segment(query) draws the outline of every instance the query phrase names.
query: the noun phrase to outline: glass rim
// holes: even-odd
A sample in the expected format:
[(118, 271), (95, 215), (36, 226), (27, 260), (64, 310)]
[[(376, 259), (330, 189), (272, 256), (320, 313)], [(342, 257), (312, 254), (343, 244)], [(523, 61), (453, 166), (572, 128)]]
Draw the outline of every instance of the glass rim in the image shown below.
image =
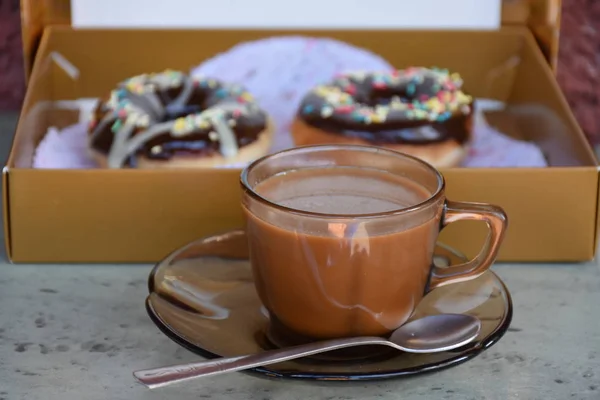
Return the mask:
[[(407, 214), (424, 208), (439, 199), (443, 194), (445, 187), (445, 180), (442, 174), (434, 167), (430, 164), (417, 157), (391, 149), (374, 146), (346, 144), (324, 144), (320, 145), (311, 145), (299, 146), (286, 149), (270, 154), (268, 154), (255, 160), (243, 169), (240, 176), (240, 183), (245, 192), (255, 200), (280, 211), (297, 215), (318, 218), (365, 219), (369, 219)], [(343, 150), (369, 152), (374, 154), (379, 153), (385, 153), (393, 157), (409, 159), (423, 166), (435, 175), (437, 182), (437, 188), (428, 198), (416, 204), (388, 211), (373, 213), (349, 214), (337, 214), (306, 211), (281, 205), (262, 196), (253, 189), (248, 181), (248, 177), (251, 171), (259, 165), (271, 159), (288, 155), (291, 153), (304, 153), (316, 151), (317, 150)]]

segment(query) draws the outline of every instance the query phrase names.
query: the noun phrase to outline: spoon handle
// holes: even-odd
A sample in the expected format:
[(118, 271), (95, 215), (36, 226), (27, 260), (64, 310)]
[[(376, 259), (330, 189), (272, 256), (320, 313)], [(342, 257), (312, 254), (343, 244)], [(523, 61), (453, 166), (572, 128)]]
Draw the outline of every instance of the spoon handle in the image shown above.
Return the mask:
[(325, 352), (338, 349), (362, 345), (393, 345), (386, 340), (376, 337), (362, 337), (364, 338), (336, 339), (312, 343), (281, 349), (270, 350), (262, 352), (256, 354), (211, 360), (205, 361), (137, 371), (133, 373), (137, 381), (152, 389), (196, 378), (215, 375), (259, 367)]

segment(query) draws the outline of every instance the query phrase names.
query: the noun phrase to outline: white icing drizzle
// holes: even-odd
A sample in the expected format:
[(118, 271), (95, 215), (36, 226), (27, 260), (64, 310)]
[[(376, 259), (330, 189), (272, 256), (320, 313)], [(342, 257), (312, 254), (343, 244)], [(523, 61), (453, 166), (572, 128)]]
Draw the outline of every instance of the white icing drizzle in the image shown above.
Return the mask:
[[(145, 143), (150, 140), (173, 129), (175, 121), (169, 121), (154, 125), (144, 131), (132, 136), (135, 129), (135, 121), (128, 121), (117, 132), (110, 152), (108, 158), (108, 166), (111, 168), (120, 168), (130, 155), (131, 155)], [(232, 107), (224, 107), (220, 106), (207, 109), (202, 113), (202, 117), (210, 120), (219, 136), (220, 150), (225, 158), (233, 157), (237, 154), (238, 148), (237, 142), (235, 134), (228, 125), (224, 117), (226, 111), (243, 110), (237, 105), (231, 102)]]
[[(219, 103), (201, 112), (166, 122), (156, 123), (165, 116), (166, 110), (156, 93), (156, 88), (164, 90), (181, 85), (181, 90), (178, 95), (168, 106), (175, 108), (185, 107), (194, 93), (195, 81), (184, 74), (171, 72), (162, 74), (142, 75), (132, 78), (121, 84), (119, 89), (113, 91), (107, 105), (111, 110), (102, 119), (95, 128), (95, 132), (101, 132), (107, 129), (115, 130), (112, 144), (107, 157), (108, 168), (119, 168), (147, 142), (167, 132), (176, 137), (182, 137), (193, 133), (198, 127), (205, 128), (212, 126), (214, 132), (210, 132), (212, 141), (218, 140), (221, 154), (226, 158), (234, 157), (239, 150), (235, 133), (232, 128), (235, 124), (235, 120), (228, 120), (227, 113), (241, 115), (251, 111), (259, 111), (257, 106), (251, 102), (247, 103), (238, 103), (234, 100)], [(160, 144), (151, 150), (160, 152)], [(208, 87), (215, 83), (208, 80)], [(138, 128), (147, 128), (137, 133)], [(241, 88), (238, 93), (244, 93)]]
[(225, 119), (226, 112), (232, 112), (237, 111), (244, 112), (242, 108), (238, 104), (232, 103), (224, 103), (217, 107), (210, 108), (205, 111), (212, 124), (219, 136), (220, 151), (226, 159), (227, 158), (233, 157), (237, 154), (238, 150), (237, 140), (234, 132)]
[(181, 91), (177, 98), (172, 102), (171, 101), (171, 106), (176, 107), (183, 107), (189, 100), (193, 92), (194, 86), (193, 80), (188, 78), (183, 80), (183, 86)]

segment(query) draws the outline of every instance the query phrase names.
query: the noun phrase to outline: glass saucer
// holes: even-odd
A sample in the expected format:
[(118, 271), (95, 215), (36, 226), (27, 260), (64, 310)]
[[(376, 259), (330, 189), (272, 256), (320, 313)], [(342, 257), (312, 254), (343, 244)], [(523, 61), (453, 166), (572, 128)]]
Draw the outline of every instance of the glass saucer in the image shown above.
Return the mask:
[[(245, 231), (238, 230), (194, 241), (169, 255), (154, 268), (149, 277), (149, 295), (146, 301), (147, 310), (152, 320), (168, 337), (189, 350), (207, 358), (237, 356), (255, 353), (275, 347), (268, 338), (269, 318), (256, 293), (249, 264)], [(439, 288), (429, 293), (419, 305), (411, 319), (439, 313), (462, 313), (477, 316), (482, 322), (481, 332), (474, 342), (453, 351), (431, 354), (409, 354), (393, 350), (356, 358), (314, 357), (289, 361), (252, 370), (273, 377), (326, 380), (367, 380), (404, 376), (433, 371), (460, 364), (474, 357), (497, 342), (508, 329), (512, 315), (511, 297), (504, 283), (491, 270), (476, 279)], [(435, 249), (434, 263), (441, 267), (464, 262), (465, 256), (441, 243)]]

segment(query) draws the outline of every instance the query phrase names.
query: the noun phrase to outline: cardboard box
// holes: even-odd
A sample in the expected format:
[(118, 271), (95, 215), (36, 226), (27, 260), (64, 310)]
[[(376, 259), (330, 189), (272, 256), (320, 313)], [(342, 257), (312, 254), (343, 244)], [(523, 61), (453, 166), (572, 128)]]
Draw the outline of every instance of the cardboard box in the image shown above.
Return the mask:
[[(52, 26), (44, 29), (10, 157), (4, 171), (4, 204), (6, 245), (9, 256), (14, 262), (155, 262), (177, 247), (201, 236), (237, 227), (243, 223), (240, 207), (239, 170), (186, 170), (164, 171), (125, 170), (39, 170), (31, 168), (33, 152), (49, 126), (63, 127), (77, 121), (76, 113), (55, 109), (53, 101), (103, 96), (119, 81), (131, 75), (171, 68), (186, 70), (205, 59), (240, 42), (273, 35), (294, 33), (332, 37), (375, 51), (398, 67), (410, 65), (439, 65), (461, 72), (469, 91), (476, 96), (499, 99), (511, 104), (505, 112), (488, 115), (489, 120), (509, 135), (537, 142), (546, 154), (551, 167), (538, 169), (506, 168), (467, 169), (453, 168), (442, 171), (447, 181), (448, 197), (455, 200), (490, 202), (503, 206), (509, 215), (510, 227), (499, 257), (503, 261), (576, 261), (592, 259), (596, 249), (599, 176), (595, 158), (575, 120), (531, 31), (524, 27), (506, 27), (498, 31), (345, 31), (341, 30), (286, 32), (270, 30), (77, 30)], [(485, 228), (475, 223), (456, 223), (442, 232), (442, 240), (473, 256), (483, 244)]]

